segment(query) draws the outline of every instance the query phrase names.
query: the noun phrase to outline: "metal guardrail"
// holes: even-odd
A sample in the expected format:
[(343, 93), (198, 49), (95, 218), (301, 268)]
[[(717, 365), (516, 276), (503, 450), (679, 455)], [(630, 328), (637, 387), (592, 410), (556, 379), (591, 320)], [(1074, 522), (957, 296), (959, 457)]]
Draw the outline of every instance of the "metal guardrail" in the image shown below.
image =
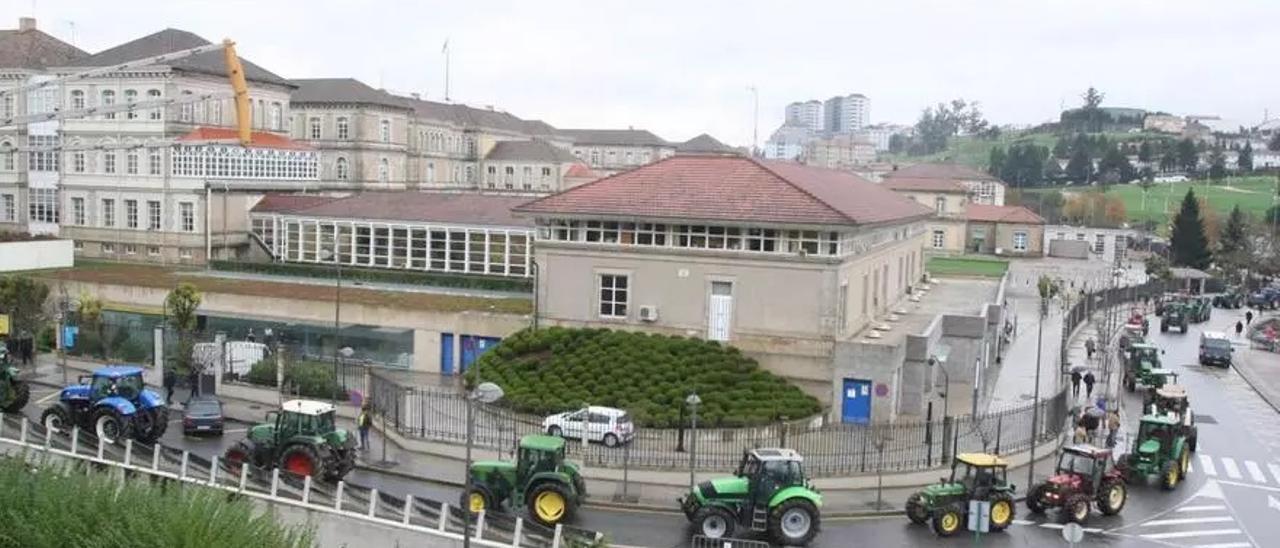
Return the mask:
[(691, 540), (690, 544), (690, 548), (772, 548), (768, 542), (753, 540), (729, 538), (712, 539), (701, 535), (694, 535)]
[[(211, 459), (159, 444), (149, 445), (128, 440), (123, 446), (104, 443), (90, 433), (75, 428), (68, 434), (52, 432), (24, 417), (5, 415), (0, 420), (0, 444), (196, 485), (254, 498), (274, 504), (282, 504), (457, 541), (463, 540), (464, 521), (460, 509), (440, 502), (408, 496), (400, 498), (355, 484), (340, 481), (335, 485), (313, 482), (310, 476), (300, 477), (276, 468), (268, 470), (248, 465), (240, 467), (240, 474), (232, 474), (216, 455)], [(471, 541), (474, 545), (493, 548), (569, 548), (594, 544), (602, 538), (602, 534), (559, 525), (553, 530), (507, 514), (481, 512), (474, 516)]]

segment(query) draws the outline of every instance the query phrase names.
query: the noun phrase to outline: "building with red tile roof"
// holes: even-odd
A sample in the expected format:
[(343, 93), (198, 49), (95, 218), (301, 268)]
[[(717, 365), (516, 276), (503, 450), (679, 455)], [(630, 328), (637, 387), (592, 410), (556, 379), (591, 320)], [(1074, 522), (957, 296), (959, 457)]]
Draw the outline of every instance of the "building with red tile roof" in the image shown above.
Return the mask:
[(965, 208), (966, 228), (965, 252), (991, 254), (1006, 256), (1044, 256), (1044, 235), (1046, 220), (1023, 206), (996, 206), (970, 203)]
[(1004, 205), (1006, 185), (996, 177), (971, 167), (952, 163), (924, 163), (901, 167), (884, 175), (884, 184), (891, 185), (900, 190), (908, 189), (950, 192), (950, 183), (958, 184), (968, 190), (971, 202), (992, 205)]

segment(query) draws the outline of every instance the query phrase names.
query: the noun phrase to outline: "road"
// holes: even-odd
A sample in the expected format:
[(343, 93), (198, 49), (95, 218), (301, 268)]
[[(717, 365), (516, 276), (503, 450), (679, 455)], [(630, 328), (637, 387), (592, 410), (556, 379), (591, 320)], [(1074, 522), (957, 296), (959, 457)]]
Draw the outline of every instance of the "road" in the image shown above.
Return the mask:
[[(1128, 505), (1120, 515), (1108, 518), (1094, 514), (1087, 524), (1086, 546), (1240, 548), (1277, 545), (1267, 539), (1280, 538), (1280, 425), (1276, 411), (1263, 401), (1233, 369), (1204, 368), (1196, 364), (1198, 337), (1201, 330), (1229, 331), (1243, 311), (1218, 310), (1207, 324), (1193, 325), (1187, 335), (1151, 331), (1155, 343), (1166, 350), (1164, 365), (1180, 373), (1180, 382), (1187, 386), (1200, 428), (1199, 448), (1188, 479), (1176, 491), (1166, 492), (1154, 487), (1133, 487)], [(624, 546), (687, 547), (690, 532), (682, 514), (586, 507), (580, 511), (575, 526), (606, 532), (613, 543)], [(910, 525), (905, 518), (898, 516), (855, 519), (827, 518), (813, 548), (860, 546), (889, 547), (941, 547), (973, 542), (969, 539), (939, 539), (926, 527)], [(1030, 516), (1022, 506), (1014, 526), (1004, 533), (985, 535), (980, 544), (991, 547), (1024, 547), (1063, 544), (1058, 515)], [(348, 479), (399, 497), (407, 494), (450, 502), (457, 501), (459, 490), (451, 486), (365, 470), (355, 470)], [(244, 424), (229, 423), (224, 437), (192, 438), (181, 435), (180, 419), (174, 419), (163, 443), (207, 456), (217, 454), (243, 435)], [(38, 387), (26, 412), (34, 421), (53, 393), (53, 389)], [(1126, 410), (1138, 410), (1141, 404), (1140, 394), (1125, 395)], [(1013, 478), (1025, 492), (1024, 478)], [(1127, 420), (1134, 425), (1138, 417), (1128, 413)], [(1265, 356), (1274, 360), (1280, 367), (1280, 356)]]

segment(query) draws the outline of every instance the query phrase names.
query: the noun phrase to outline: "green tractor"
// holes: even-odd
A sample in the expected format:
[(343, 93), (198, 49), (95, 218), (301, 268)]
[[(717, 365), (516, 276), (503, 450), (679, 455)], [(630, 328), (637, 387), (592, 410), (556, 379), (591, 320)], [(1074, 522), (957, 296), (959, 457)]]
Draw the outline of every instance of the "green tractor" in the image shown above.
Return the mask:
[(1207, 297), (1194, 297), (1187, 300), (1187, 318), (1190, 323), (1202, 323), (1208, 321), (1211, 317), (1213, 307), (1211, 299)]
[(1180, 420), (1166, 415), (1146, 415), (1141, 418), (1133, 452), (1118, 459), (1118, 465), (1129, 483), (1145, 482), (1148, 477), (1154, 475), (1159, 477), (1161, 487), (1166, 490), (1171, 490), (1177, 487), (1189, 471), (1191, 449)]
[(952, 536), (964, 527), (970, 501), (975, 500), (990, 502), (990, 530), (994, 532), (1003, 531), (1013, 522), (1015, 516), (1014, 495), (1016, 486), (1007, 481), (1008, 463), (994, 454), (959, 454), (953, 463), (950, 480), (944, 478), (909, 497), (906, 503), (906, 514), (913, 523), (922, 524), (932, 519), (932, 528), (939, 536)]
[(1196, 452), (1198, 440), (1198, 428), (1195, 423), (1194, 413), (1190, 410), (1186, 387), (1176, 384), (1166, 384), (1153, 392), (1149, 392), (1144, 401), (1144, 412), (1153, 415), (1165, 416), (1173, 419), (1179, 423), (1179, 433), (1187, 439), (1187, 445), (1190, 452)]
[(470, 470), (471, 487), (462, 494), (460, 503), (474, 512), (501, 508), (505, 503), (511, 510), (526, 506), (531, 519), (545, 526), (553, 527), (562, 522), (571, 519), (586, 496), (586, 487), (577, 465), (565, 460), (565, 441), (562, 437), (543, 435), (528, 435), (521, 438), (517, 462), (499, 461), (477, 461), (472, 463)]
[(1190, 303), (1184, 300), (1176, 300), (1165, 303), (1163, 307), (1163, 313), (1160, 325), (1160, 331), (1164, 333), (1176, 328), (1183, 334), (1187, 333), (1191, 308)]
[(1177, 381), (1177, 374), (1172, 371), (1161, 367), (1160, 356), (1164, 351), (1149, 343), (1130, 344), (1122, 381), (1126, 389), (1130, 392), (1134, 392), (1139, 384), (1156, 389)]
[(247, 437), (225, 451), (223, 461), (232, 474), (238, 474), (245, 463), (266, 469), (278, 467), (299, 477), (311, 476), (332, 481), (339, 481), (355, 466), (355, 438), (345, 430), (335, 428), (335, 408), (331, 403), (301, 400), (291, 400), (283, 403), (281, 410), (267, 412), (265, 422), (250, 428)]
[(4, 344), (0, 342), (0, 410), (11, 413), (17, 413), (27, 404), (30, 398), (30, 388), (27, 383), (18, 379), (19, 371), (16, 367), (11, 367), (7, 349)]
[(808, 544), (819, 531), (822, 496), (808, 481), (803, 471), (801, 455), (790, 449), (762, 448), (746, 452), (733, 476), (700, 482), (691, 492), (680, 499), (681, 508), (698, 534), (711, 539), (729, 538), (738, 527), (756, 532), (766, 532), (776, 545), (799, 546)]

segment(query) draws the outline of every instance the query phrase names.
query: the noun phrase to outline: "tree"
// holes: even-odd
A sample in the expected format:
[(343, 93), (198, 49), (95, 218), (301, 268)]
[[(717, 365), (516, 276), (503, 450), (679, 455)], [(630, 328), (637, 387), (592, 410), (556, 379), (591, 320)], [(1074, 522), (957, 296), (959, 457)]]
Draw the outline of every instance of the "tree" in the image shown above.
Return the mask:
[(105, 360), (109, 358), (108, 352), (109, 346), (105, 337), (105, 325), (103, 319), (103, 301), (86, 293), (81, 295), (78, 310), (81, 327), (93, 331), (99, 345), (99, 357)]
[(1138, 160), (1145, 163), (1151, 162), (1154, 156), (1154, 151), (1150, 141), (1143, 140), (1138, 148)]
[(1268, 143), (1268, 150), (1273, 151), (1280, 151), (1280, 131), (1276, 131)]
[(916, 125), (916, 136), (919, 146), (912, 146), (908, 153), (931, 154), (945, 150), (949, 139), (963, 131), (970, 133), (981, 133), (989, 124), (983, 116), (976, 102), (971, 103), (963, 99), (955, 99), (948, 103), (939, 103), (934, 107), (926, 107)]
[(1173, 151), (1166, 151), (1162, 156), (1159, 163), (1159, 167), (1162, 172), (1168, 172), (1178, 169), (1179, 163), (1177, 156)]
[(0, 313), (9, 315), (14, 338), (35, 338), (48, 321), (49, 315), (45, 305), (50, 289), (42, 282), (26, 276), (0, 276)]
[(890, 136), (888, 144), (888, 149), (891, 154), (897, 154), (901, 153), (906, 149), (908, 140), (906, 136), (902, 134), (896, 133)]
[(1097, 110), (1105, 97), (1105, 95), (1095, 88), (1091, 86), (1081, 96), (1084, 103), (1083, 108), (1085, 110)]
[(1252, 252), (1252, 242), (1247, 218), (1237, 204), (1229, 214), (1226, 224), (1218, 239), (1218, 251), (1217, 255), (1220, 263), (1242, 269), (1248, 265)]
[(1173, 264), (1181, 266), (1203, 269), (1208, 267), (1212, 258), (1199, 205), (1193, 189), (1189, 189), (1182, 202), (1181, 209), (1173, 221), (1170, 244)]
[(1215, 182), (1219, 182), (1226, 177), (1227, 173), (1224, 156), (1221, 150), (1215, 149), (1215, 150), (1211, 157), (1211, 163), (1209, 171), (1209, 177)]
[(1098, 166), (1098, 172), (1100, 180), (1111, 182), (1127, 182), (1131, 181), (1137, 177), (1137, 172), (1126, 156), (1117, 148), (1112, 148), (1106, 152)]
[(1070, 157), (1070, 142), (1065, 138), (1058, 138), (1052, 149), (1052, 157), (1066, 159)]
[(1188, 138), (1178, 141), (1177, 150), (1178, 166), (1188, 173), (1192, 173), (1196, 171), (1198, 164), (1198, 153), (1195, 142)]
[(1125, 222), (1127, 213), (1122, 199), (1117, 196), (1096, 190), (1090, 190), (1084, 192), (1072, 194), (1066, 201), (1063, 211), (1063, 217), (1068, 223), (1097, 227), (1119, 227)]
[(1056, 157), (1050, 157), (1045, 160), (1042, 179), (1044, 181), (1053, 184), (1060, 182), (1065, 176), (1065, 172)]
[(177, 361), (179, 369), (186, 372), (197, 372), (200, 365), (192, 360), (194, 345), (194, 334), (196, 330), (198, 321), (197, 311), (202, 302), (202, 296), (194, 285), (185, 282), (180, 284), (168, 294), (165, 300), (165, 310), (169, 322), (177, 332), (179, 340)]
[(1074, 183), (1083, 184), (1089, 181), (1093, 173), (1092, 162), (1086, 149), (1078, 148), (1073, 152), (1065, 170), (1067, 179)]
[(1237, 161), (1238, 169), (1243, 172), (1251, 172), (1253, 169), (1253, 150), (1250, 142), (1246, 141), (1244, 148), (1240, 149)]
[(989, 154), (987, 172), (991, 175), (998, 177), (1000, 177), (1004, 166), (1006, 155), (1005, 151), (999, 147), (992, 147)]

